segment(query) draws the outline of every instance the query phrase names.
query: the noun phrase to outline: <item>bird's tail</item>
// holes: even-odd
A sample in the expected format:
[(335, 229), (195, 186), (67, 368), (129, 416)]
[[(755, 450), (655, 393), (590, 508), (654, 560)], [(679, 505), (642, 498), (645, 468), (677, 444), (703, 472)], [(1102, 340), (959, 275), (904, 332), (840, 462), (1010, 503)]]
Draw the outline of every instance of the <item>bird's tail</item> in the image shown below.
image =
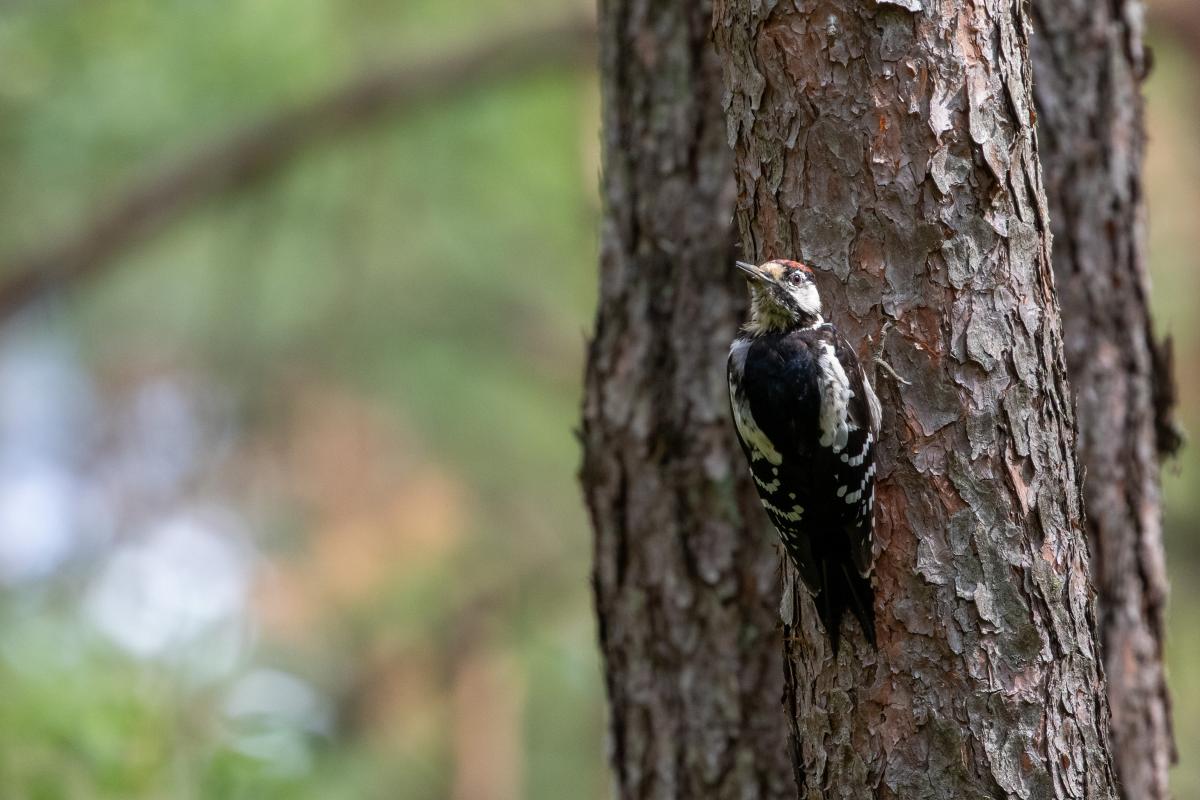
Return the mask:
[(833, 653), (836, 657), (839, 648), (841, 620), (848, 609), (857, 620), (865, 637), (873, 649), (877, 647), (876, 642), (873, 591), (869, 578), (861, 577), (850, 565), (825, 562), (822, 566), (822, 591), (814, 600), (821, 621), (830, 639)]

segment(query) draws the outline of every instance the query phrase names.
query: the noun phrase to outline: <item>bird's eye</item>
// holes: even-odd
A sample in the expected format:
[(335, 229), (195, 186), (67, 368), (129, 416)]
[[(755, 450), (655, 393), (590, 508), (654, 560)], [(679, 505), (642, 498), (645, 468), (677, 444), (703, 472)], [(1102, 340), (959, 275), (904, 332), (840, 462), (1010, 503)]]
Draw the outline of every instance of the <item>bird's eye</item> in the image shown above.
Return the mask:
[(799, 271), (794, 271), (796, 272), (792, 272), (789, 278), (790, 283), (794, 286), (799, 286), (803, 282), (803, 278)]

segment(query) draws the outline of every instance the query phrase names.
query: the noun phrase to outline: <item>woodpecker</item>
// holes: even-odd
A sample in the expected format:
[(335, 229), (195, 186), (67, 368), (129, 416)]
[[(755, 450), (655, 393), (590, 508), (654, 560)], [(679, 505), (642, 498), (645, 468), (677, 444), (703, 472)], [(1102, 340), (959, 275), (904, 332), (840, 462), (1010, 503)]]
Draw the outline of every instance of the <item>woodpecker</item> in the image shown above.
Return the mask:
[(751, 295), (750, 317), (732, 343), (728, 361), (729, 393), (734, 426), (761, 501), (811, 596), (836, 655), (840, 638), (840, 624), (845, 610), (852, 611), (871, 646), (875, 645), (873, 590), (871, 585), (875, 458), (881, 418), (879, 401), (851, 345), (825, 318), (811, 268), (793, 260), (771, 260), (759, 266), (735, 262), (746, 275)]

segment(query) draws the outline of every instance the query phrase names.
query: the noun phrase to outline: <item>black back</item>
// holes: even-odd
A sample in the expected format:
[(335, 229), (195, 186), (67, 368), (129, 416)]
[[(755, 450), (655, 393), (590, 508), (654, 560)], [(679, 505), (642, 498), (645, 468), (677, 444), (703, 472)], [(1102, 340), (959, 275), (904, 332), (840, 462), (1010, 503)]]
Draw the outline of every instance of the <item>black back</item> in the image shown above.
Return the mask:
[[(871, 565), (872, 515), (868, 504), (873, 492), (873, 478), (866, 472), (873, 463), (876, 432), (872, 428), (862, 373), (853, 350), (830, 324), (812, 328), (765, 334), (754, 338), (747, 352), (739, 388), (755, 422), (783, 459), (778, 465), (754, 457), (746, 441), (741, 441), (769, 517), (780, 533), (787, 550), (812, 594), (836, 649), (840, 617), (848, 607), (859, 620), (869, 640), (874, 641), (872, 593), (868, 576)], [(844, 371), (852, 392), (844, 413), (848, 429), (846, 446), (837, 451), (821, 444), (822, 360), (826, 358), (831, 347)], [(838, 492), (843, 487), (842, 495), (860, 489), (861, 501), (847, 504)], [(862, 457), (857, 465), (849, 464), (843, 456)], [(803, 510), (799, 519), (790, 518), (798, 507)]]

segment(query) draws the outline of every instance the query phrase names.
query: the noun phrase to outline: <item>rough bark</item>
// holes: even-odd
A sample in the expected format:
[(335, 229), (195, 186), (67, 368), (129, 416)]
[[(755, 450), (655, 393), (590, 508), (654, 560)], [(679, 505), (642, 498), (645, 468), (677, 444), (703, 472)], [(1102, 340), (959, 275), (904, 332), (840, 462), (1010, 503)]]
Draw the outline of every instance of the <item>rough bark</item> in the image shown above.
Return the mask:
[(1163, 615), (1167, 586), (1162, 538), (1158, 431), (1168, 431), (1163, 447), (1170, 446), (1170, 419), (1158, 420), (1157, 390), (1171, 385), (1163, 354), (1154, 340), (1148, 304), (1148, 281), (1141, 169), (1145, 137), (1140, 84), (1148, 65), (1142, 43), (1142, 3), (1136, 0), (1099, 3), (1088, 0), (1037, 0), (1030, 6), (1037, 34), (1033, 41), (1035, 88), (1042, 161), (1054, 238), (1053, 261), (1062, 313), (1067, 369), (1077, 400), (1079, 462), (1086, 471), (1084, 494), (1094, 582), (1098, 592), (1098, 630), (1108, 683), (1113, 756), (1122, 795), (1127, 800), (1165, 800), (1168, 796), (1168, 769), (1174, 758), (1169, 701), (1163, 669)]
[(1048, 221), (1033, 129), (1027, 20), (1016, 3), (943, 0), (806, 0), (774, 5), (717, 0), (715, 32), (729, 88), (728, 119), (738, 178), (737, 219), (755, 259), (794, 255), (814, 265), (833, 320), (864, 347), (887, 318), (895, 323), (885, 356), (913, 385), (879, 381), (885, 409), (876, 513), (880, 551), (875, 572), (879, 649), (873, 653), (853, 629), (835, 664), (807, 593), (795, 587), (786, 685), (799, 755), (796, 772), (805, 798), (1114, 798), (1114, 780), (1107, 740), (1107, 708), (1095, 629), (1074, 448), (1074, 425), (1049, 253)]
[(595, 595), (610, 707), (610, 754), (620, 798), (765, 798), (793, 796), (785, 719), (780, 711), (782, 679), (778, 614), (779, 562), (729, 429), (724, 370), (726, 351), (744, 308), (744, 293), (734, 276), (732, 157), (725, 140), (720, 67), (708, 42), (712, 7), (692, 0), (606, 0), (600, 3), (601, 77), (603, 90), (604, 218), (601, 237), (599, 308), (588, 360), (583, 420), (584, 463), (581, 475), (595, 532)]

